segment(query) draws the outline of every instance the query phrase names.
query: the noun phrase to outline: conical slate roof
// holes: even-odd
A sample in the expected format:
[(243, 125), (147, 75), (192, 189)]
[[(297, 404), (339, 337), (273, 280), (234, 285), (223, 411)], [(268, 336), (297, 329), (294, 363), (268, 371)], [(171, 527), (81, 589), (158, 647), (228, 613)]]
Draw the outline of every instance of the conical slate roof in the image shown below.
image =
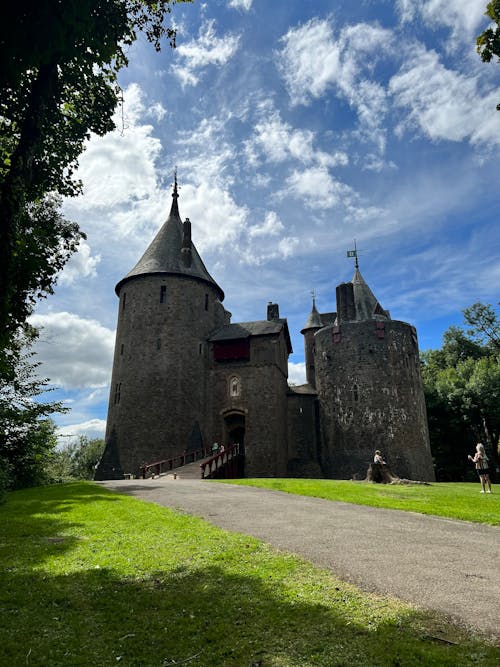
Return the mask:
[(301, 331), (302, 335), (306, 331), (310, 329), (321, 329), (324, 325), (322, 321), (320, 313), (317, 311), (315, 303), (315, 298), (313, 297), (312, 309), (304, 326)]
[(186, 242), (183, 231), (183, 224), (180, 217), (177, 200), (178, 199), (177, 182), (174, 183), (173, 200), (169, 216), (141, 258), (130, 272), (117, 283), (115, 290), (117, 294), (125, 282), (138, 276), (163, 274), (180, 275), (193, 278), (210, 284), (218, 291), (220, 300), (224, 300), (224, 293), (208, 272), (194, 245), (189, 237), (190, 261), (186, 262), (182, 250), (186, 248)]
[(357, 266), (352, 280), (356, 313), (356, 320), (362, 320), (373, 319), (379, 317), (385, 319), (389, 319), (388, 312), (383, 309), (362, 276)]

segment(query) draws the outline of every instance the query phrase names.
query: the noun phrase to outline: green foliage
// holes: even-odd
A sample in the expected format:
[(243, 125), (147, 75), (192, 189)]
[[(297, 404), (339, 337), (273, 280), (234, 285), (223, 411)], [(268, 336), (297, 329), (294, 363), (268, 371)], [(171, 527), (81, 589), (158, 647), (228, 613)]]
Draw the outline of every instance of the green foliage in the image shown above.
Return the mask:
[(80, 241), (85, 235), (80, 232), (77, 224), (67, 221), (60, 213), (61, 199), (52, 194), (43, 199), (25, 206), (22, 217), (22, 233), (17, 234), (11, 264), (10, 289), (15, 298), (10, 299), (9, 321), (0, 338), (0, 357), (7, 352), (9, 337), (14, 335), (19, 326), (26, 321), (39, 299), (52, 293), (57, 280), (57, 275), (75, 251)]
[(430, 350), (422, 354), (422, 372), (428, 412), (431, 447), (436, 464), (438, 479), (443, 480), (471, 479), (473, 474), (471, 467), (467, 467), (467, 454), (474, 450), (475, 442), (484, 441), (494, 468), (498, 466), (497, 447), (500, 435), (500, 319), (491, 305), (478, 303), (464, 310), (464, 319), (470, 328), (466, 331), (459, 327), (450, 327), (445, 333), (443, 347), (439, 350)]
[(394, 509), (500, 526), (500, 494), (487, 495), (485, 503), (478, 503), (478, 489), (477, 476), (474, 476), (475, 483), (435, 483), (428, 485), (407, 485), (377, 484), (365, 482), (341, 480), (311, 479), (291, 479), (269, 478), (229, 480), (218, 480), (212, 483), (229, 483), (271, 489), (294, 494), (375, 507)]
[(494, 352), (500, 352), (500, 321), (499, 317), (490, 304), (483, 304), (479, 302), (463, 310), (465, 322), (471, 327), (466, 333), (488, 350)]
[[(163, 21), (173, 2), (182, 0), (67, 0), (28, 0), (20, 4), (9, 3), (3, 8), (0, 31), (0, 156), (0, 349), (8, 344), (8, 335), (25, 322), (22, 305), (24, 294), (17, 291), (18, 266), (16, 260), (17, 253), (29, 232), (26, 222), (30, 205), (38, 205), (51, 193), (69, 196), (79, 193), (80, 184), (73, 178), (78, 159), (90, 134), (104, 135), (114, 127), (112, 117), (119, 99), (117, 73), (127, 64), (126, 49), (142, 32), (159, 50), (162, 37), (175, 41), (175, 30), (164, 26)], [(55, 225), (45, 229), (51, 233), (52, 247), (64, 239), (59, 228)], [(39, 267), (35, 264), (22, 266), (29, 273), (25, 282), (34, 283)], [(51, 292), (44, 289), (36, 297)], [(75, 243), (65, 248), (74, 251)]]
[[(476, 38), (477, 51), (480, 55), (483, 62), (490, 62), (496, 56), (500, 63), (500, 0), (491, 0), (487, 6), (485, 14), (492, 20), (496, 27), (490, 26)], [(497, 110), (500, 110), (500, 104), (497, 104)]]
[(224, 531), (200, 519), (108, 491), (91, 483), (77, 483), (11, 493), (2, 509), (0, 549), (0, 604), (3, 612), (0, 628), (0, 663), (7, 665), (137, 665), (155, 667), (184, 664), (211, 667), (263, 665), (271, 667), (305, 667), (419, 665), (449, 667), (498, 664), (499, 648), (473, 637), (442, 619), (392, 599), (365, 593), (292, 555), (278, 552), (252, 537)]
[(96, 465), (99, 461), (104, 451), (104, 439), (90, 439), (85, 436), (79, 436), (76, 442), (65, 446), (54, 452), (49, 468), (50, 474), (53, 480), (59, 482), (67, 481), (71, 479), (76, 479), (89, 480), (93, 479)]
[(0, 373), (0, 467), (3, 471), (1, 484), (9, 488), (21, 488), (47, 482), (46, 468), (56, 446), (55, 427), (49, 416), (64, 409), (58, 402), (45, 403), (40, 400), (39, 396), (47, 391), (47, 381), (36, 376), (39, 364), (32, 361), (33, 354), (29, 349), (37, 333), (33, 330), (26, 329), (22, 335), (18, 333), (11, 346), (1, 358)]

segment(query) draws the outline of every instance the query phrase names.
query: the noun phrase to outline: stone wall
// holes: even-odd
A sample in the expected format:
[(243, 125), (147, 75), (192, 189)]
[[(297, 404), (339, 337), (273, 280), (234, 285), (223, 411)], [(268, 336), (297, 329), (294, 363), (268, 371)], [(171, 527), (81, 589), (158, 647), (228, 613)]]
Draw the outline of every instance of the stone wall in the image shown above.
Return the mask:
[(117, 332), (107, 425), (106, 442), (114, 442), (119, 451), (121, 471), (137, 473), (141, 464), (178, 455), (188, 447), (190, 436), (197, 421), (205, 440), (206, 435), (205, 401), (208, 364), (207, 335), (218, 325), (224, 322), (225, 316), (215, 289), (208, 283), (178, 276), (164, 275), (144, 275), (132, 279), (121, 285)]
[[(212, 360), (210, 379), (211, 395), (208, 399), (212, 415), (211, 428), (214, 441), (226, 444), (232, 444), (224, 441), (227, 435), (226, 421), (232, 415), (240, 415), (244, 422), (245, 434), (244, 441), (245, 463), (245, 476), (284, 476), (286, 472), (286, 413), (287, 361), (286, 342), (282, 331), (279, 335), (253, 336), (250, 340), (250, 359), (246, 361), (231, 361), (217, 362)], [(234, 377), (238, 380), (240, 389), (237, 396), (231, 396), (231, 381)]]
[(338, 478), (364, 477), (375, 448), (382, 451), (393, 472), (401, 477), (430, 481), (435, 479), (429, 443), (425, 405), (420, 372), (417, 339), (415, 329), (406, 323), (392, 320), (380, 321), (369, 320), (358, 322), (347, 322), (338, 327), (325, 327), (315, 335), (316, 384), (319, 397), (323, 447), (322, 465), (327, 477)]
[(287, 434), (287, 477), (304, 477), (313, 478), (324, 477), (319, 465), (320, 455), (318, 400), (315, 392), (297, 393), (301, 388), (296, 390), (292, 387), (288, 393), (287, 400), (287, 423), (288, 427)]

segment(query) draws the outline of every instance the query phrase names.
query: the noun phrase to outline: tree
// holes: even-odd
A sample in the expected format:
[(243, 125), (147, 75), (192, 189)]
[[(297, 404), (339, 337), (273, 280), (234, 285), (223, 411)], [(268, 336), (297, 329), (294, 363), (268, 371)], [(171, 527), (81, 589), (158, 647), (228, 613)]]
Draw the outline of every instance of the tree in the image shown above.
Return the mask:
[(11, 267), (10, 285), (16, 296), (11, 302), (9, 324), (4, 330), (4, 343), (0, 348), (0, 376), (4, 365), (4, 355), (9, 353), (8, 337), (14, 335), (20, 324), (26, 321), (38, 299), (45, 295), (52, 293), (59, 272), (76, 249), (81, 239), (85, 237), (76, 224), (65, 220), (59, 211), (61, 199), (55, 196), (47, 196), (43, 200), (25, 205), (22, 217), (23, 233), (17, 235), (14, 254), (12, 258)]
[(479, 344), (484, 345), (490, 348), (494, 351), (500, 352), (500, 319), (490, 304), (475, 303), (470, 307), (463, 310), (465, 322), (471, 327), (467, 333), (474, 340), (478, 341)]
[[(500, 63), (500, 0), (491, 0), (487, 5), (485, 14), (496, 24), (496, 28), (490, 26), (476, 38), (477, 51), (480, 55), (483, 62), (490, 62), (496, 55)], [(500, 112), (500, 102), (496, 107)]]
[(78, 479), (93, 479), (96, 465), (100, 460), (104, 451), (104, 439), (90, 439), (85, 436), (80, 436), (76, 444), (70, 447), (71, 459), (71, 476)]
[(81, 434), (75, 442), (59, 448), (53, 452), (47, 471), (52, 481), (57, 482), (63, 482), (73, 479), (85, 479), (89, 480), (93, 479), (96, 466), (102, 456), (104, 449), (104, 440), (95, 438), (91, 439)]
[(49, 417), (52, 413), (66, 411), (59, 402), (43, 402), (38, 397), (47, 391), (47, 381), (36, 376), (39, 365), (32, 361), (33, 353), (29, 350), (38, 333), (27, 326), (22, 332), (18, 332), (7, 354), (5, 354), (3, 372), (0, 376), (0, 469), (4, 470), (3, 483), (9, 488), (19, 488), (43, 483), (46, 479), (46, 467), (56, 446), (55, 427)]
[(444, 333), (444, 343), (441, 350), (430, 350), (422, 354), (423, 367), (422, 372), (428, 412), (431, 446), (436, 462), (438, 479), (461, 479), (465, 473), (464, 464), (467, 454), (479, 439), (484, 442), (496, 468), (498, 464), (498, 444), (500, 436), (500, 351), (498, 347), (500, 324), (498, 316), (490, 304), (477, 303), (464, 310), (464, 319), (471, 328), (467, 331), (459, 327), (451, 327)]
[[(91, 133), (102, 135), (113, 129), (112, 116), (118, 102), (117, 74), (127, 63), (125, 49), (136, 40), (139, 33), (144, 33), (158, 51), (163, 37), (175, 44), (175, 30), (162, 24), (173, 3), (187, 0), (27, 0), (21, 4), (9, 3), (3, 8), (0, 29), (0, 268), (0, 349), (8, 343), (8, 338), (23, 321), (22, 308), (18, 305), (24, 296), (16, 291), (16, 247), (25, 234), (27, 211), (30, 204), (39, 204), (50, 192), (68, 196), (78, 193), (80, 185), (74, 178), (78, 157)], [(53, 228), (54, 239), (58, 238), (58, 230)], [(37, 267), (24, 267), (32, 272)]]

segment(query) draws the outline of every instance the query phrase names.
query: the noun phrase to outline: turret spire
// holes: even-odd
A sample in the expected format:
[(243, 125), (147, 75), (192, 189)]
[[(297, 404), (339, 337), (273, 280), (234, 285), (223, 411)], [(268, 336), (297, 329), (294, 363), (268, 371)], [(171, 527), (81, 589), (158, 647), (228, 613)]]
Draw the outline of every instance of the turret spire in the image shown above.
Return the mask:
[(315, 297), (316, 297), (314, 289), (311, 291), (312, 299), (312, 308), (305, 325), (301, 331), (302, 334), (307, 331), (312, 329), (316, 330), (321, 328), (324, 326), (319, 312), (317, 310), (315, 302)]
[(178, 206), (178, 200), (177, 202), (179, 196), (178, 192), (177, 171), (177, 167), (175, 167), (174, 172), (174, 181), (172, 197), (173, 201), (171, 206), (170, 215), (172, 217), (174, 216), (180, 218)]

